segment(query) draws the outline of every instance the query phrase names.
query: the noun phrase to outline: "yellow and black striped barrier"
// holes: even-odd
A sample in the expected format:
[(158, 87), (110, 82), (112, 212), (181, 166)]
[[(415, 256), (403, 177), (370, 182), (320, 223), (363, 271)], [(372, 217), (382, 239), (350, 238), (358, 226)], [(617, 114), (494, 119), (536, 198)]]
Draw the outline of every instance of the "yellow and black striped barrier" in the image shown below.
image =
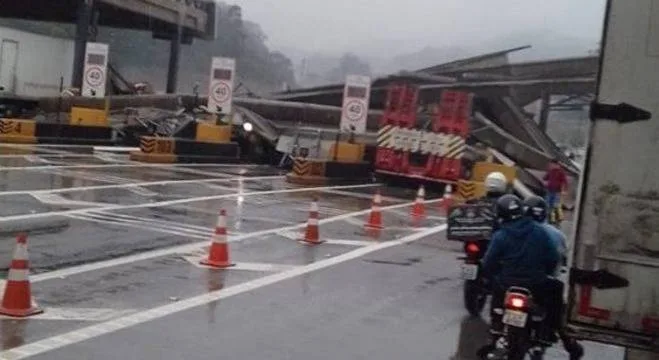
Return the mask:
[(219, 143), (201, 142), (190, 139), (144, 136), (140, 138), (140, 150), (130, 153), (130, 159), (137, 161), (156, 163), (194, 162), (203, 163), (234, 163), (240, 161), (240, 150), (237, 143)]
[(142, 137), (140, 140), (140, 150), (145, 153), (174, 154), (175, 148), (175, 138), (146, 137)]
[(367, 162), (339, 161), (333, 161), (317, 159), (295, 158), (293, 161), (292, 171), (287, 174), (287, 181), (291, 183), (306, 185), (314, 185), (344, 183), (349, 183), (369, 181), (371, 176), (371, 164)]
[(25, 143), (30, 144), (37, 143), (37, 139), (35, 135), (36, 126), (36, 122), (31, 120), (11, 119), (0, 119), (0, 142), (17, 143)]
[(484, 184), (485, 183), (473, 181), (459, 180), (457, 184), (457, 195), (466, 201), (467, 200), (477, 199), (483, 197), (486, 192)]

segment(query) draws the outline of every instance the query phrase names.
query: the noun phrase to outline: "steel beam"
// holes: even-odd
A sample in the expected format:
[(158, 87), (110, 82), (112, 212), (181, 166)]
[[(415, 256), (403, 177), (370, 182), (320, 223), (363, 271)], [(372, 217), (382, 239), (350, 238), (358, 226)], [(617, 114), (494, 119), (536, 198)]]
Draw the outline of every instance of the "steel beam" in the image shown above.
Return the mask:
[(82, 88), (84, 66), (86, 46), (89, 36), (89, 31), (93, 12), (94, 0), (78, 0), (77, 16), (74, 53), (73, 69), (71, 83), (72, 87), (80, 89)]
[(166, 93), (173, 94), (177, 92), (177, 82), (179, 67), (180, 52), (183, 30), (183, 23), (184, 11), (179, 8), (179, 16), (175, 34), (173, 34), (170, 43), (170, 50), (168, 68), (166, 88)]
[(548, 126), (548, 118), (550, 110), (550, 99), (551, 95), (549, 91), (545, 89), (542, 92), (540, 100), (540, 106), (539, 123), (538, 125), (541, 131), (543, 131), (546, 135)]

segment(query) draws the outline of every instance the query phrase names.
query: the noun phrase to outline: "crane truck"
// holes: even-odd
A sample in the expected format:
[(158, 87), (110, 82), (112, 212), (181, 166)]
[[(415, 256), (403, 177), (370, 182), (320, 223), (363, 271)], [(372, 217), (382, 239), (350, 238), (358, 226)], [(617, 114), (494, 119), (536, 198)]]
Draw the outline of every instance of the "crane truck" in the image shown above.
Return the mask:
[(597, 79), (596, 98), (590, 109), (591, 125), (587, 152), (578, 197), (577, 217), (572, 235), (571, 269), (568, 290), (567, 324), (572, 333), (578, 338), (618, 345), (627, 349), (627, 359), (659, 359), (659, 2), (652, 0), (608, 0), (605, 11), (599, 74)]

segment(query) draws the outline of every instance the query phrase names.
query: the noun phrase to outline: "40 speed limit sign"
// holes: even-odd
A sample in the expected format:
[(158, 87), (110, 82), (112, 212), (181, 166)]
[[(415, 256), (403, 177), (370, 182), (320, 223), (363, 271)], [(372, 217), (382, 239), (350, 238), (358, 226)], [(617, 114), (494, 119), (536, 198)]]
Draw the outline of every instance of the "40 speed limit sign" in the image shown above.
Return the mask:
[(105, 97), (107, 76), (107, 67), (109, 47), (107, 44), (101, 43), (87, 42), (86, 48), (81, 95), (87, 97), (92, 97), (101, 98)]
[(346, 80), (344, 91), (342, 114), (340, 128), (341, 132), (352, 132), (358, 134), (366, 133), (366, 124), (369, 107), (371, 79), (367, 76), (349, 75)]
[(232, 109), (232, 99), (235, 75), (235, 59), (219, 57), (214, 57), (212, 60), (209, 83), (208, 104), (209, 110), (214, 111), (220, 114), (230, 114)]

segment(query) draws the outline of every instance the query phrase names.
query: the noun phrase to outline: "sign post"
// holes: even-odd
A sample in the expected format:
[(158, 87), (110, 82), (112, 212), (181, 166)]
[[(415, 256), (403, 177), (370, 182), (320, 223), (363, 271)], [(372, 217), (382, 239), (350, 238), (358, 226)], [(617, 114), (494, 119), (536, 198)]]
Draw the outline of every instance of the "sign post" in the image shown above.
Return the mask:
[(358, 134), (362, 134), (366, 132), (366, 127), (369, 107), (371, 79), (366, 76), (348, 75), (346, 78), (343, 101), (342, 114), (340, 125), (340, 131)]
[(234, 86), (235, 70), (235, 59), (230, 58), (214, 57), (212, 61), (209, 84), (208, 103), (208, 109), (219, 114), (226, 115), (230, 114), (232, 109), (232, 98)]
[(109, 48), (107, 44), (101, 43), (87, 42), (86, 49), (81, 95), (87, 97), (103, 98), (105, 95), (107, 76), (108, 52)]

